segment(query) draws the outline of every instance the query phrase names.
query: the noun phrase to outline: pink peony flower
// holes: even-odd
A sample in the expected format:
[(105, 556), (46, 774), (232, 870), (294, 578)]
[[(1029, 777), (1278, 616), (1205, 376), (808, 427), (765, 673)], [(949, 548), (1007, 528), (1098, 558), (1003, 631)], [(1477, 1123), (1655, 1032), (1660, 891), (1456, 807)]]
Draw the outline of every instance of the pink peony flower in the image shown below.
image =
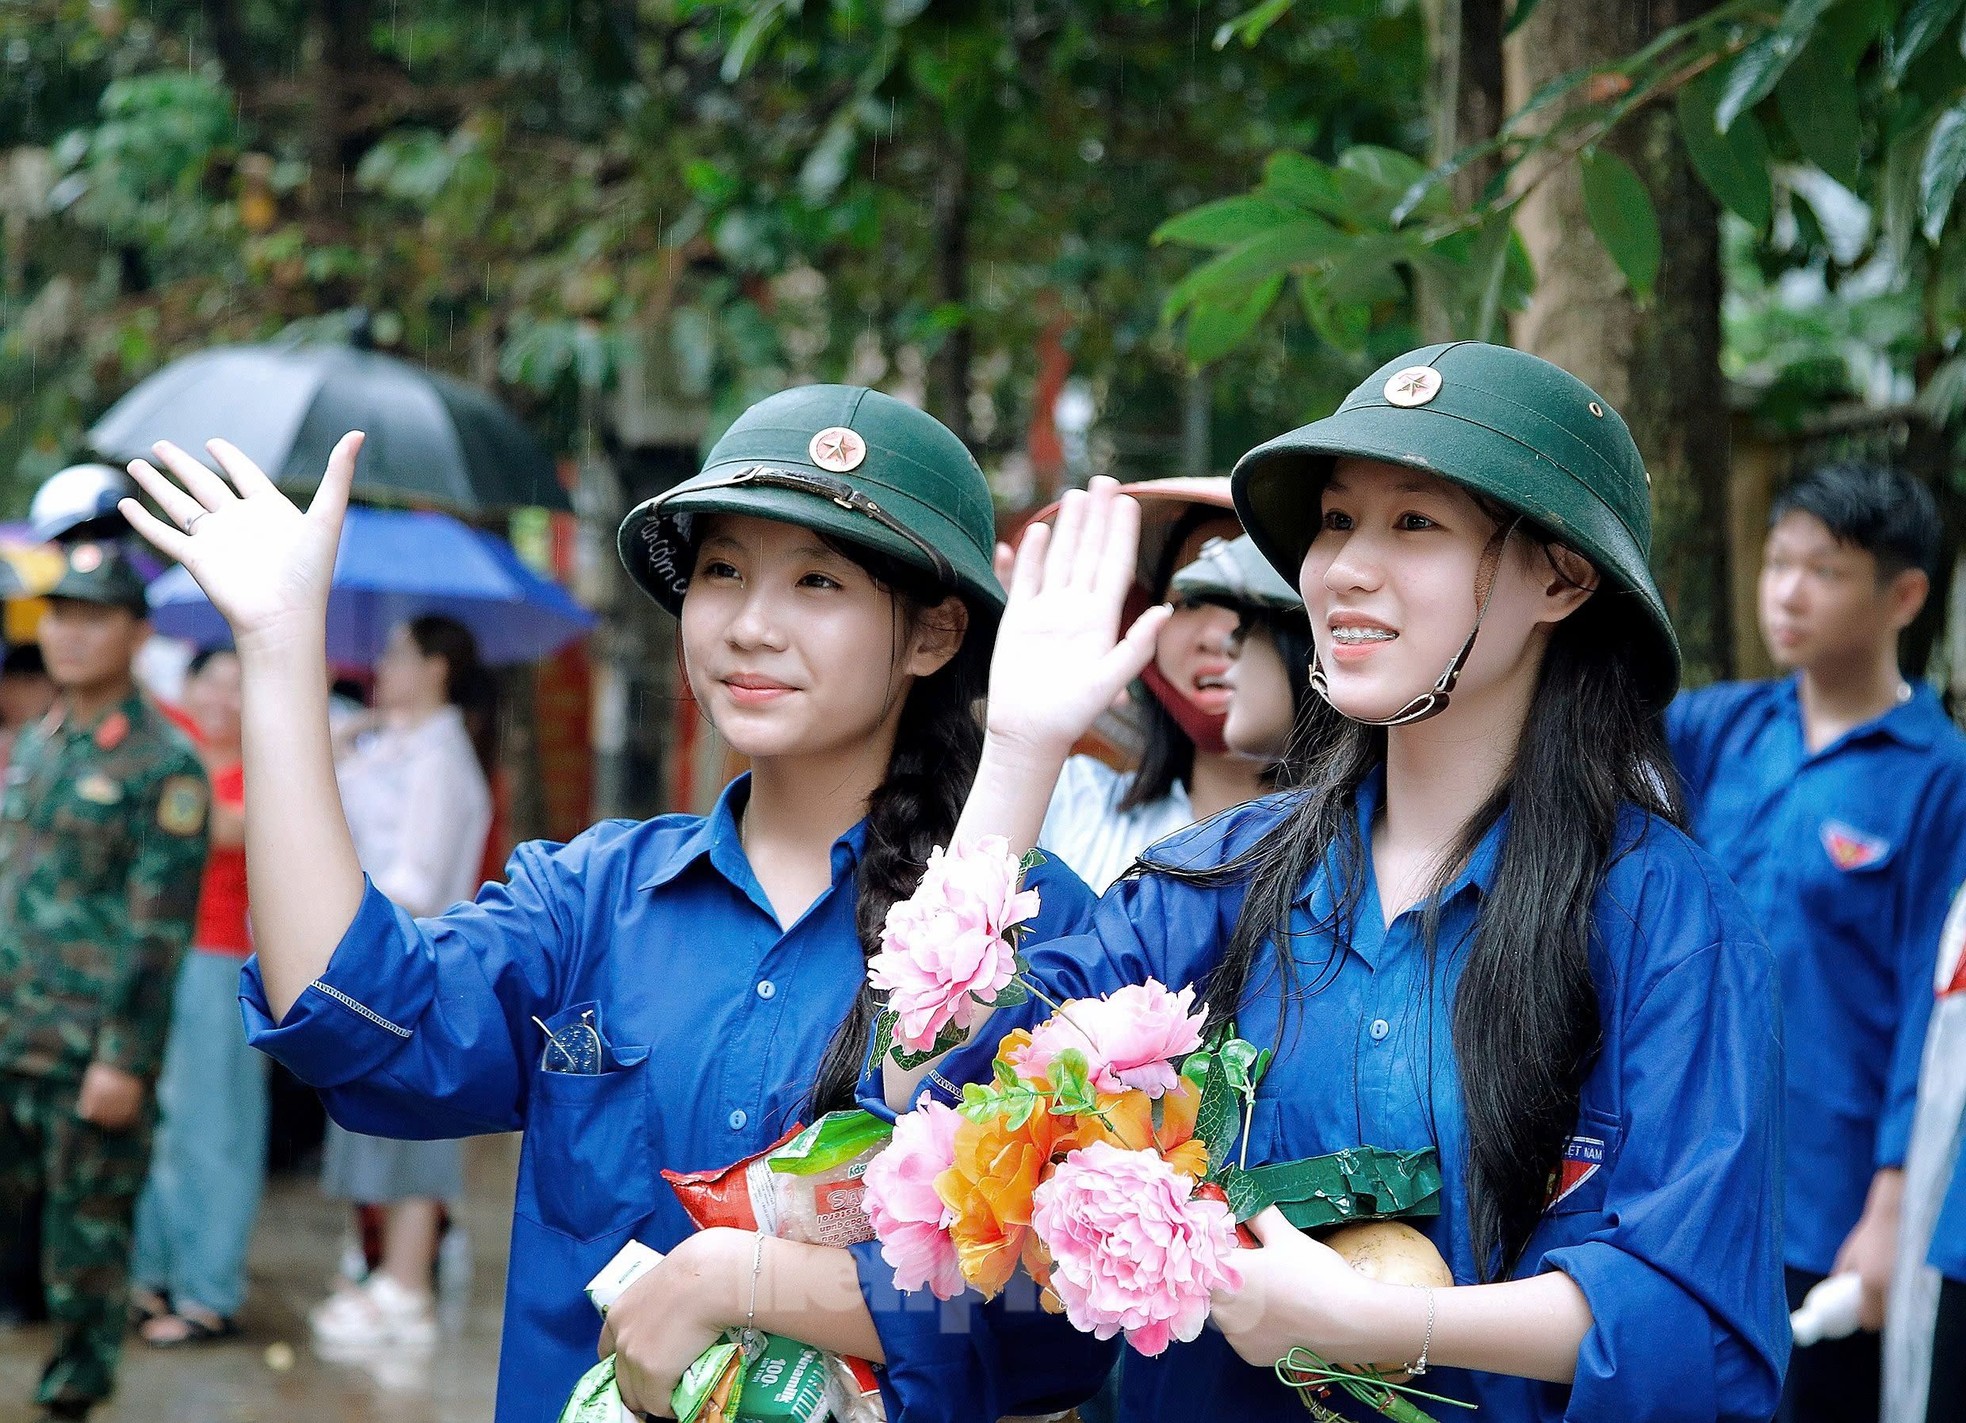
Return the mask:
[(1050, 1066), (1062, 1052), (1074, 1048), (1086, 1055), (1095, 1089), (1112, 1093), (1135, 1088), (1156, 1099), (1175, 1087), (1179, 1078), (1174, 1061), (1199, 1047), (1206, 1014), (1190, 1011), (1196, 992), (1191, 986), (1175, 994), (1155, 980), (1126, 986), (1104, 998), (1072, 1000), (1032, 1033), (1029, 1044), (1013, 1053), (1010, 1064), (1021, 1076), (1048, 1078)]
[(894, 1268), (896, 1288), (911, 1291), (928, 1288), (940, 1299), (951, 1299), (965, 1288), (957, 1253), (947, 1229), (956, 1217), (935, 1191), (935, 1179), (954, 1164), (956, 1131), (962, 1119), (957, 1111), (938, 1102), (928, 1101), (898, 1118), (891, 1143), (868, 1163), (864, 1176), (863, 1207), (881, 1244), (883, 1258)]
[(1017, 971), (1009, 930), (1038, 913), (1038, 891), (1018, 889), (1020, 866), (1003, 836), (992, 836), (931, 853), (921, 884), (912, 896), (891, 908), (882, 931), (882, 951), (868, 961), (869, 980), (888, 993), (888, 1006), (899, 1015), (895, 1040), (911, 1051), (927, 1050), (950, 1023), (967, 1032), (989, 1011), (985, 1005), (1001, 992)]
[(1034, 1194), (1033, 1228), (1052, 1258), (1050, 1282), (1074, 1327), (1103, 1339), (1123, 1330), (1134, 1349), (1150, 1357), (1163, 1352), (1171, 1340), (1192, 1341), (1204, 1326), (1212, 1290), (1242, 1286), (1232, 1256), (1237, 1247), (1234, 1218), (1224, 1202), (1193, 1197), (1192, 1184), (1153, 1152), (1124, 1150), (1099, 1142), (1071, 1152)]

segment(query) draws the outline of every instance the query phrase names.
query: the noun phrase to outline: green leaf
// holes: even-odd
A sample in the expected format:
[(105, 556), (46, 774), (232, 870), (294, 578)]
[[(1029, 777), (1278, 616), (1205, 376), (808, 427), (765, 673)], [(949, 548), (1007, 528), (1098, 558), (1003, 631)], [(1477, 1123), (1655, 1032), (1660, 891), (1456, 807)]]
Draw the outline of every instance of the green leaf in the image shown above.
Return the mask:
[(1921, 228), (1928, 242), (1936, 245), (1945, 227), (1958, 189), (1966, 173), (1966, 101), (1949, 108), (1935, 124), (1920, 167), (1919, 184)]
[(1034, 847), (1025, 852), (1019, 860), (1019, 868), (1020, 876), (1026, 875), (1048, 862), (1048, 857), (1041, 849)]
[(1197, 1108), (1195, 1135), (1207, 1145), (1210, 1174), (1218, 1170), (1226, 1159), (1235, 1134), (1237, 1118), (1235, 1094), (1225, 1071), (1211, 1071), (1202, 1089), (1202, 1096)]
[(1084, 1053), (1076, 1049), (1067, 1049), (1054, 1060), (1048, 1074), (1052, 1089), (1053, 1103), (1049, 1110), (1054, 1115), (1078, 1115), (1098, 1110), (1097, 1093), (1091, 1084), (1089, 1063)]
[(1737, 118), (1770, 95), (1786, 70), (1803, 50), (1817, 22), (1835, 0), (1791, 0), (1779, 25), (1745, 48), (1727, 71), (1720, 100), (1715, 111), (1718, 131), (1726, 133)]
[[(1278, 274), (1331, 257), (1343, 247), (1346, 239), (1328, 224), (1314, 217), (1299, 216), (1288, 224), (1255, 237), (1212, 258), (1183, 277), (1169, 293), (1163, 304), (1163, 319), (1171, 320), (1191, 305), (1206, 300), (1214, 304), (1242, 302)], [(1251, 328), (1261, 314), (1260, 310), (1248, 323)]]
[(1014, 976), (995, 997), (987, 1001), (987, 1005), (993, 1009), (1015, 1007), (1029, 1001), (1031, 994), (1030, 989), (1022, 979)]
[(1275, 153), (1266, 161), (1260, 193), (1264, 198), (1343, 223), (1354, 223), (1376, 195), (1371, 186), (1358, 175), (1294, 151), (1285, 150)]
[(828, 1112), (815, 1121), (790, 1142), (772, 1152), (767, 1159), (771, 1171), (783, 1174), (808, 1175), (831, 1169), (892, 1138), (893, 1126), (861, 1109)]
[(1274, 304), (1282, 288), (1285, 276), (1279, 273), (1265, 280), (1240, 302), (1198, 304), (1190, 311), (1184, 326), (1184, 346), (1189, 359), (1197, 365), (1204, 365), (1221, 358), (1246, 340)]
[(1295, 0), (1263, 0), (1259, 4), (1221, 24), (1213, 36), (1213, 47), (1218, 50), (1224, 49), (1233, 39), (1240, 38), (1245, 46), (1254, 46), (1271, 26), (1293, 8)]
[(1695, 172), (1717, 200), (1759, 232), (1766, 230), (1772, 215), (1773, 199), (1766, 137), (1756, 116), (1746, 113), (1723, 135), (1713, 119), (1720, 93), (1721, 76), (1711, 71), (1682, 88), (1676, 103), (1682, 139)]
[(1890, 43), (1887, 70), (1889, 83), (1894, 87), (1901, 83), (1912, 65), (1931, 45), (1966, 4), (1966, 0), (1914, 0)]
[(1541, 0), (1517, 0), (1505, 24), (1503, 33), (1504, 39), (1515, 33), (1533, 14)]
[(1218, 250), (1235, 246), (1295, 220), (1300, 215), (1285, 204), (1250, 195), (1241, 195), (1215, 201), (1168, 219), (1155, 230), (1151, 240), (1156, 243), (1171, 242)]
[(1218, 1055), (1231, 1088), (1239, 1094), (1247, 1095), (1254, 1090), (1255, 1082), (1253, 1071), (1262, 1054), (1253, 1045), (1242, 1039), (1231, 1039), (1221, 1045)]
[(1861, 125), (1854, 76), (1842, 67), (1828, 45), (1819, 41), (1808, 45), (1785, 73), (1776, 90), (1777, 103), (1784, 122), (1803, 155), (1844, 187), (1854, 189), (1859, 179)]
[(1629, 164), (1616, 155), (1601, 149), (1585, 154), (1582, 163), (1582, 183), (1584, 203), (1591, 226), (1641, 303), (1650, 299), (1662, 259), (1662, 240), (1654, 204), (1643, 182)]

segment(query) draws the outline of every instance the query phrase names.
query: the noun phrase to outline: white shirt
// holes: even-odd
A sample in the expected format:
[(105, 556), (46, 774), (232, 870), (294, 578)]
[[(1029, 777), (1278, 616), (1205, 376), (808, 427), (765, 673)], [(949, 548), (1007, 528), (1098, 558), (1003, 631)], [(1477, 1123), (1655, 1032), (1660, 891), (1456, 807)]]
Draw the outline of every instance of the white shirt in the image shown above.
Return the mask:
[(1114, 771), (1092, 756), (1074, 756), (1067, 760), (1050, 801), (1039, 835), (1039, 848), (1058, 857), (1097, 893), (1102, 893), (1149, 846), (1194, 822), (1186, 786), (1176, 781), (1166, 796), (1122, 812), (1117, 808), (1131, 781), (1131, 774)]
[(388, 726), (364, 737), (337, 763), (337, 781), (359, 862), (382, 894), (414, 916), (430, 916), (475, 895), (482, 882), (481, 870), (491, 819), (491, 794), (458, 708), (447, 706), (411, 728)]

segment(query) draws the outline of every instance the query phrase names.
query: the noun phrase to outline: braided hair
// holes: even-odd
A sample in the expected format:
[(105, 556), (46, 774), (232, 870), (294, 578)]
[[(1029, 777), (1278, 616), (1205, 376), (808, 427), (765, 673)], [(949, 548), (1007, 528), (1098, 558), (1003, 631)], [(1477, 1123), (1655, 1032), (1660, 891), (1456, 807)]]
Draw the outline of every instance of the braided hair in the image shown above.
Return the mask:
[[(915, 892), (932, 849), (949, 843), (973, 782), (984, 739), (980, 708), (985, 694), (996, 613), (968, 602), (970, 623), (955, 654), (938, 670), (915, 681), (903, 706), (886, 774), (868, 800), (865, 838), (857, 869), (856, 931), (865, 957), (879, 952), (881, 932), (890, 908)], [(863, 979), (851, 1010), (836, 1030), (821, 1061), (809, 1101), (812, 1114), (851, 1107), (880, 1007), (873, 990)], [(898, 649), (950, 591), (911, 567), (874, 552), (828, 539), (829, 546), (862, 568), (894, 598)]]

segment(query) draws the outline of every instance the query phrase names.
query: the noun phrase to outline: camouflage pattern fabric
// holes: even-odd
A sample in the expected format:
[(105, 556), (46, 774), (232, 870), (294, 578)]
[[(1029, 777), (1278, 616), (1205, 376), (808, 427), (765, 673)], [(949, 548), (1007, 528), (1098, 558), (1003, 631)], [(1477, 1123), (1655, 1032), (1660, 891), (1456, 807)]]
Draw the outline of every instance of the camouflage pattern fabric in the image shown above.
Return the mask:
[(77, 1082), (0, 1072), (0, 1231), (18, 1228), (35, 1193), (43, 1191), (42, 1274), (56, 1344), (36, 1397), (43, 1404), (94, 1402), (111, 1394), (124, 1328), (133, 1214), (147, 1170), (151, 1130), (147, 1119), (127, 1131), (109, 1132), (77, 1116)]
[(100, 1061), (153, 1082), (160, 1068), (176, 968), (191, 936), (206, 851), (209, 787), (202, 767), (182, 734), (140, 696), (133, 696), (92, 726), (71, 725), (59, 707), (44, 723), (21, 732), (0, 800), (0, 1003), (0, 1073), (79, 1081), (90, 1061)]
[(57, 1344), (38, 1393), (43, 1404), (82, 1405), (111, 1393), (124, 1323), (133, 1214), (148, 1166), (155, 1097), (132, 1129), (113, 1133), (81, 1120), (76, 1111), (80, 1082), (92, 1061), (114, 1066), (154, 1086), (161, 1064), (177, 965), (190, 940), (207, 848), (209, 785), (197, 757), (178, 730), (138, 695), (92, 724), (77, 724), (60, 709), (19, 736), (0, 799), (0, 1023), (0, 1230), (19, 1225), (33, 1196), (42, 1193), (43, 1280)]

